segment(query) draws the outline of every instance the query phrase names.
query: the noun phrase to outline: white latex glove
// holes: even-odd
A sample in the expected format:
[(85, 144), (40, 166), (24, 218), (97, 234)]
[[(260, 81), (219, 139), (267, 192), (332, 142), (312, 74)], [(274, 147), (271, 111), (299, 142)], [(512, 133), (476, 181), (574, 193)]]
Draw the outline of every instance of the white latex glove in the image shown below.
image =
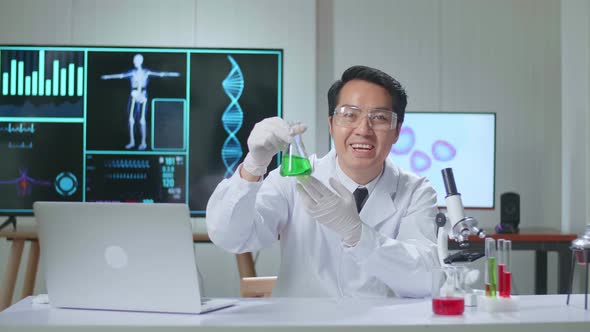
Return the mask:
[(285, 149), (289, 143), (293, 141), (292, 135), (306, 131), (306, 126), (302, 124), (298, 124), (291, 126), (281, 118), (275, 117), (271, 117), (263, 120), (256, 124), (251, 132), (247, 141), (249, 152), (245, 158), (242, 167), (251, 174), (256, 176), (260, 176), (264, 175), (274, 155), (280, 151)]
[(312, 176), (298, 178), (299, 182), (297, 188), (304, 206), (309, 214), (318, 222), (339, 234), (347, 246), (352, 247), (356, 245), (360, 240), (362, 229), (362, 223), (357, 210), (355, 200), (352, 194), (335, 178), (330, 178), (329, 182), (336, 192), (332, 191), (317, 179)]

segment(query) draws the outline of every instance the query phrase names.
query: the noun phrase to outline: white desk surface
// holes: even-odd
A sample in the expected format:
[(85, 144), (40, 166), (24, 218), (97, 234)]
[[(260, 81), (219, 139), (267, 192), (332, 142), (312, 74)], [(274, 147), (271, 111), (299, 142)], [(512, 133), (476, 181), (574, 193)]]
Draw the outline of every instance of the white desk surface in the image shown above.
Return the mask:
[(574, 295), (566, 307), (566, 295), (532, 295), (520, 297), (520, 311), (510, 313), (488, 313), (480, 311), (475, 307), (467, 307), (463, 316), (437, 316), (432, 313), (431, 301), (427, 299), (334, 299), (276, 298), (242, 299), (236, 306), (200, 315), (61, 309), (57, 309), (45, 304), (32, 304), (31, 296), (22, 300), (0, 313), (0, 331), (23, 330), (59, 330), (70, 327), (76, 330), (104, 328), (110, 330), (126, 330), (139, 327), (151, 327), (166, 330), (172, 327), (178, 328), (220, 331), (224, 330), (257, 331), (268, 329), (298, 330), (303, 327), (319, 330), (326, 329), (368, 330), (411, 331), (432, 330), (441, 331), (498, 331), (502, 329), (525, 331), (590, 331), (590, 310), (584, 310), (584, 295)]

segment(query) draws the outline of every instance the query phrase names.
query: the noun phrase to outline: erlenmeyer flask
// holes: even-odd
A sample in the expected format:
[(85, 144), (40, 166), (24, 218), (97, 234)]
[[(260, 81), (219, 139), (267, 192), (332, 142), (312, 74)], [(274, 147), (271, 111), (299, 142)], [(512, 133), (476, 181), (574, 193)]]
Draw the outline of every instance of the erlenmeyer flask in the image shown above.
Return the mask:
[(286, 149), (283, 153), (281, 163), (280, 174), (283, 176), (297, 176), (310, 175), (312, 171), (311, 163), (309, 161), (301, 136), (302, 135), (298, 133), (293, 136), (293, 141)]

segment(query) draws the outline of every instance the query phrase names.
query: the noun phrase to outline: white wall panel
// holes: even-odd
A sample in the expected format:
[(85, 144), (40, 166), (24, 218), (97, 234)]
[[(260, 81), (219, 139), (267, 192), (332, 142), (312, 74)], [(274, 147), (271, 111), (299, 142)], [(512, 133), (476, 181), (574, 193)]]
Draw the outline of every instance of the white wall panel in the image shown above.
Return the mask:
[(0, 42), (4, 44), (56, 44), (58, 45), (70, 43), (72, 34), (72, 0), (59, 0), (49, 1), (27, 0), (16, 1), (14, 0), (0, 0)]
[(561, 75), (563, 83), (561, 89), (563, 94), (562, 105), (562, 142), (563, 156), (562, 163), (563, 171), (562, 199), (563, 205), (562, 218), (563, 230), (579, 234), (583, 231), (586, 223), (590, 223), (590, 136), (588, 132), (590, 125), (590, 2), (582, 0), (564, 1), (561, 6), (562, 28), (562, 71)]
[(72, 42), (76, 44), (89, 45), (151, 46), (193, 46), (194, 0), (170, 0), (166, 1), (154, 0), (75, 0), (72, 7)]
[(345, 69), (353, 65), (362, 64), (378, 68), (390, 74), (404, 86), (408, 94), (408, 110), (437, 111), (439, 106), (440, 91), (439, 34), (439, 3), (428, 0), (410, 1), (370, 0), (366, 1), (346, 0), (334, 1), (333, 23), (334, 80), (338, 78)]

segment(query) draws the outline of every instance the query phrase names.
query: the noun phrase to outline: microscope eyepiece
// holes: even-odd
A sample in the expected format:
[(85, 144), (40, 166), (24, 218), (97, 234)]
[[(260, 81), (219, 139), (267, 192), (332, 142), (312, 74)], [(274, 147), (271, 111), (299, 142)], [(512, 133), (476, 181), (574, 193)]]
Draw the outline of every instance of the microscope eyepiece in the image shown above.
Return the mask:
[(445, 168), (441, 170), (443, 178), (443, 179), (447, 196), (447, 197), (455, 195), (459, 195), (456, 185), (454, 177), (452, 168)]

